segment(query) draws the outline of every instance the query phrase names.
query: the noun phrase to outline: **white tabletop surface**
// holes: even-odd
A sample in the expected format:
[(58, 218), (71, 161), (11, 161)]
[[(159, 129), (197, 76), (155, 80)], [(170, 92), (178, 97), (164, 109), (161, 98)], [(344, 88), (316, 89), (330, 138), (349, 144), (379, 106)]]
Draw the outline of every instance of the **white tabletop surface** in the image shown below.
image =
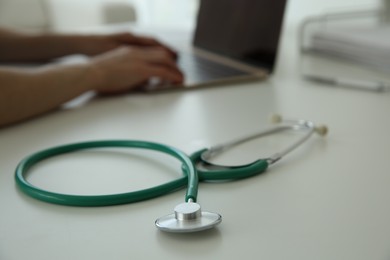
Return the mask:
[[(325, 87), (304, 81), (298, 74), (297, 63), (296, 32), (286, 21), (276, 73), (267, 81), (190, 91), (153, 94), (134, 94), (93, 100), (79, 107), (60, 110), (24, 123), (0, 129), (0, 260), (37, 259), (282, 259), (362, 259), (390, 259), (390, 203), (390, 169), (389, 165), (390, 153), (390, 94)], [(275, 111), (288, 117), (308, 119), (328, 125), (330, 132), (326, 138), (315, 137), (281, 162), (270, 167), (266, 173), (249, 179), (218, 184), (201, 182), (198, 200), (205, 210), (219, 212), (223, 217), (222, 223), (215, 229), (206, 232), (182, 235), (167, 234), (157, 230), (154, 225), (155, 218), (172, 213), (174, 206), (184, 200), (184, 190), (144, 202), (119, 206), (88, 208), (61, 206), (41, 202), (25, 195), (15, 186), (14, 171), (17, 164), (23, 157), (39, 150), (57, 145), (81, 141), (109, 139), (140, 139), (168, 144), (190, 153), (200, 148), (230, 140), (266, 127), (268, 115)], [(77, 193), (107, 193), (138, 189), (174, 178), (180, 171), (162, 158), (144, 156), (118, 151), (92, 151), (74, 155), (68, 155), (42, 163), (33, 170), (30, 179), (36, 185), (58, 191)], [(227, 160), (250, 160), (262, 151), (257, 145), (249, 145), (236, 153), (227, 155)], [(283, 138), (261, 144), (272, 148), (280, 145)]]

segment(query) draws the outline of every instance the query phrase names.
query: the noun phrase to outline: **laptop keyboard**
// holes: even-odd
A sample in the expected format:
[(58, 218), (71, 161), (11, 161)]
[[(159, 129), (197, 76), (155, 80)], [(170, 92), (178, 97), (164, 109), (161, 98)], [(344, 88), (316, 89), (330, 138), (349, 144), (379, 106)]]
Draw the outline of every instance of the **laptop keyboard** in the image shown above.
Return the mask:
[(192, 82), (203, 82), (207, 81), (216, 80), (223, 78), (233, 77), (247, 75), (248, 73), (244, 71), (240, 70), (218, 63), (195, 55), (190, 53), (181, 52), (179, 55), (178, 64), (181, 69), (185, 75), (186, 79)]

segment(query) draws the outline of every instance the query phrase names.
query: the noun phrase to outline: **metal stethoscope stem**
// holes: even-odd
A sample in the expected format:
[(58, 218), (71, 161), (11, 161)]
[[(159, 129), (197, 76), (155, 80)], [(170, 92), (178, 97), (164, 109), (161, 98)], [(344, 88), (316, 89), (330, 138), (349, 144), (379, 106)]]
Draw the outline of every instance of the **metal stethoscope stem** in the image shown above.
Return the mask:
[(312, 121), (304, 120), (296, 120), (284, 119), (279, 115), (273, 115), (270, 120), (274, 123), (282, 123), (279, 125), (263, 131), (259, 133), (254, 134), (238, 139), (228, 142), (224, 144), (212, 147), (201, 155), (202, 161), (212, 165), (210, 161), (211, 158), (241, 144), (263, 137), (278, 133), (289, 130), (302, 131), (307, 131), (303, 136), (286, 148), (266, 158), (264, 158), (268, 163), (270, 165), (276, 162), (282, 158), (286, 155), (294, 150), (306, 141), (313, 133), (317, 133), (322, 136), (326, 135), (328, 131), (327, 127), (324, 125), (315, 125)]

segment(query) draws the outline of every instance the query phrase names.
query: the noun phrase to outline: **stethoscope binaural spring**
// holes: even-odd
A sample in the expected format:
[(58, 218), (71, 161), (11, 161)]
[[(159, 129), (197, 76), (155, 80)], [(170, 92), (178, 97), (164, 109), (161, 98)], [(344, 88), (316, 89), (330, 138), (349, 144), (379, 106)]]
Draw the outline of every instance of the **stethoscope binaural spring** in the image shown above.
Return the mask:
[[(177, 149), (167, 145), (147, 141), (129, 140), (118, 140), (96, 141), (77, 143), (54, 147), (32, 154), (21, 161), (18, 165), (15, 172), (16, 183), (23, 192), (39, 200), (51, 203), (73, 206), (101, 206), (116, 205), (136, 202), (153, 198), (187, 187), (185, 202), (178, 205), (174, 208), (174, 213), (157, 219), (155, 224), (160, 230), (169, 232), (184, 233), (206, 230), (216, 226), (222, 221), (221, 214), (202, 211), (200, 206), (197, 202), (198, 181), (211, 181), (234, 180), (250, 177), (263, 172), (270, 166), (303, 143), (314, 133), (324, 136), (327, 132), (326, 126), (316, 126), (313, 122), (305, 120), (284, 120), (279, 116), (274, 116), (273, 121), (280, 124), (265, 131), (220, 145), (198, 151), (189, 156)], [(181, 162), (183, 175), (175, 180), (146, 189), (124, 193), (105, 195), (75, 195), (63, 194), (47, 191), (33, 185), (26, 180), (26, 175), (32, 166), (45, 159), (55, 156), (81, 150), (107, 147), (137, 148), (158, 151), (173, 156)], [(213, 157), (240, 144), (262, 137), (281, 132), (287, 130), (303, 131), (305, 133), (302, 137), (285, 149), (266, 158), (262, 158), (251, 163), (238, 166), (230, 166), (218, 165), (211, 162)]]

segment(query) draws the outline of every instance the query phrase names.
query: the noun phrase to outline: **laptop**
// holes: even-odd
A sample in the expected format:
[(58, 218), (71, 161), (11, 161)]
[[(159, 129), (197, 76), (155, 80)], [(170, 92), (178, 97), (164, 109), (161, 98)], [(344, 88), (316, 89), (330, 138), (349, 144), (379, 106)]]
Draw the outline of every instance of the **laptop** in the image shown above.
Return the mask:
[(195, 32), (194, 32), (192, 45), (188, 48), (177, 47), (174, 42), (166, 42), (175, 47), (179, 51), (178, 65), (185, 75), (185, 87), (190, 88), (204, 86), (219, 85), (237, 81), (252, 80), (261, 80), (267, 78), (274, 69), (286, 3), (286, 0), (200, 0)]

